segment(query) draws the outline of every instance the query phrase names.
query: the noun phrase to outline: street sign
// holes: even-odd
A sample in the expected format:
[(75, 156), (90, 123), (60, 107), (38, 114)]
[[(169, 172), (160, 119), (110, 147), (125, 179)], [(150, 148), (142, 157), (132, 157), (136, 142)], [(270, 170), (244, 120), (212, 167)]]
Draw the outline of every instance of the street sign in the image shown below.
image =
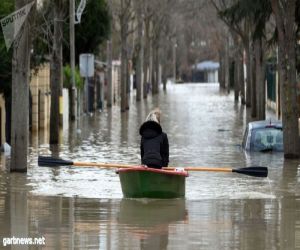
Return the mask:
[(81, 0), (81, 1), (77, 9), (76, 14), (77, 20), (75, 20), (76, 25), (77, 24), (81, 22), (81, 16), (85, 8), (86, 4), (86, 0)]
[(9, 50), (10, 47), (13, 42), (17, 36), (29, 13), (34, 3), (34, 1), (33, 1), (28, 4), (5, 17), (0, 20), (4, 37), (7, 50)]
[(93, 77), (94, 75), (94, 55), (92, 54), (80, 54), (80, 63), (79, 61), (80, 67), (80, 75), (83, 77)]

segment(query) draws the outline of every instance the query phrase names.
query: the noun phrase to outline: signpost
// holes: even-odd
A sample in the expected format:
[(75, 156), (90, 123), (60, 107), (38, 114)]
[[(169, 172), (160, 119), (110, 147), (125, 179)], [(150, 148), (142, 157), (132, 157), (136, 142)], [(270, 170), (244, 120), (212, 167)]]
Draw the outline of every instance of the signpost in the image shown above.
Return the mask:
[(86, 112), (89, 113), (89, 88), (88, 77), (93, 77), (94, 75), (94, 55), (92, 54), (80, 54), (80, 75), (85, 78), (85, 87), (86, 105)]
[(81, 16), (85, 8), (86, 4), (86, 0), (81, 0), (81, 1), (77, 9), (76, 13), (77, 21), (75, 21), (75, 25), (76, 24), (81, 22)]
[(34, 0), (32, 2), (17, 10), (9, 15), (5, 17), (0, 20), (4, 37), (7, 50), (9, 50), (10, 47), (13, 42), (16, 38), (28, 15), (31, 9), (34, 4)]
[[(76, 112), (77, 114), (77, 119), (79, 120), (80, 111), (79, 110), (79, 102), (78, 98), (79, 94), (75, 86), (75, 25), (73, 24), (79, 24), (81, 21), (81, 16), (85, 8), (86, 4), (86, 0), (81, 0), (77, 9), (76, 14), (77, 20), (75, 20), (75, 0), (69, 0), (70, 2), (69, 8), (70, 14), (70, 61), (71, 71), (72, 93), (72, 97), (71, 116), (71, 120), (76, 120)], [(77, 121), (77, 126), (79, 126), (78, 122)]]

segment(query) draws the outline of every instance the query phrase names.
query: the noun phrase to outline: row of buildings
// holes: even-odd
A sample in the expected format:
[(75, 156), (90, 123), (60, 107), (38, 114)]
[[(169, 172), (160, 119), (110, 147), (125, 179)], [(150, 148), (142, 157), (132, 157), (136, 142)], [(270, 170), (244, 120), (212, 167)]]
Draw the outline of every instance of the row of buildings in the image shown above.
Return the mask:
[[(50, 65), (47, 63), (39, 67), (37, 72), (31, 74), (30, 88), (29, 127), (32, 132), (38, 132), (42, 130), (48, 130), (50, 123), (50, 110), (51, 102), (50, 79)], [(102, 109), (107, 87), (106, 72), (105, 64), (99, 64), (95, 63), (95, 73), (94, 77), (89, 79), (89, 88), (88, 92), (89, 96), (89, 112), (93, 112), (97, 109)], [(10, 138), (9, 132), (10, 130), (10, 112), (6, 107), (6, 100), (3, 94), (0, 94), (0, 143), (2, 146), (5, 142), (9, 142)], [(119, 99), (120, 93), (120, 61), (113, 61), (112, 66), (113, 99), (116, 103)], [(62, 126), (68, 125), (69, 115), (69, 90), (64, 87), (60, 101), (60, 113), (62, 117)], [(79, 101), (81, 114), (87, 110), (82, 107), (86, 107), (85, 103), (85, 99), (80, 97)]]

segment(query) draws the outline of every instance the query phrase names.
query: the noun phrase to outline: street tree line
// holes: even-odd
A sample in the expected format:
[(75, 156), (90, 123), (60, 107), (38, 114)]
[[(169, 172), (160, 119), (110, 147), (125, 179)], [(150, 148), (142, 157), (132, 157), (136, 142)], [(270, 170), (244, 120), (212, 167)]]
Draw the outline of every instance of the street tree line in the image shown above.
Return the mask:
[[(107, 56), (112, 55), (113, 59), (121, 58), (121, 111), (124, 112), (129, 109), (129, 102), (130, 88), (129, 84), (130, 68), (134, 69), (136, 90), (136, 102), (147, 98), (148, 94), (156, 95), (159, 91), (159, 87), (162, 82), (165, 91), (167, 78), (176, 78), (186, 73), (189, 69), (190, 58), (201, 53), (198, 52), (200, 42), (196, 37), (185, 40), (187, 34), (192, 32), (190, 28), (196, 24), (195, 16), (200, 15), (200, 11), (203, 7), (206, 1), (192, 0), (155, 0), (151, 1), (145, 0), (108, 0), (112, 19), (112, 36), (108, 47)], [(195, 45), (193, 53), (188, 48), (194, 38)], [(193, 64), (199, 58), (194, 57)], [(111, 101), (106, 104), (111, 105)]]
[[(279, 81), (281, 114), (283, 125), (284, 156), (287, 158), (299, 158), (300, 154), (300, 146), (298, 120), (299, 116), (299, 110), (297, 80), (297, 60), (299, 62), (299, 58), (297, 58), (297, 51), (299, 36), (300, 2), (295, 0), (256, 0), (252, 1), (242, 0), (211, 0), (212, 5), (214, 6), (218, 13), (219, 18), (225, 23), (228, 31), (227, 33), (233, 41), (233, 54), (236, 77), (234, 82), (235, 86), (235, 100), (238, 100), (239, 93), (242, 93), (241, 100), (247, 107), (251, 108), (251, 116), (259, 120), (265, 119), (266, 115), (265, 78), (265, 68), (268, 57), (274, 56), (278, 58), (277, 68), (279, 77)], [(225, 55), (229, 53), (228, 42), (223, 47), (223, 54), (221, 62), (221, 69), (224, 69), (224, 65), (229, 63)], [(241, 67), (244, 56), (245, 54), (246, 62), (246, 85), (245, 87)], [(221, 83), (226, 81), (225, 77), (221, 75)], [(246, 88), (245, 96), (243, 93)]]
[[(220, 60), (220, 65), (219, 79), (221, 87), (229, 91), (231, 80), (233, 80), (234, 95), (235, 101), (239, 100), (250, 109), (252, 118), (263, 121), (266, 117), (266, 86), (265, 82), (266, 62), (278, 58), (277, 69), (279, 78), (280, 112), (283, 124), (284, 146), (284, 154), (286, 158), (298, 158), (300, 154), (299, 133), (298, 123), (299, 111), (297, 80), (297, 67), (300, 63), (299, 56), (299, 47), (297, 43), (300, 37), (299, 27), (300, 19), (300, 2), (295, 0), (256, 0), (252, 1), (242, 0), (180, 1), (138, 1), (134, 5), (132, 1), (126, 0), (127, 4), (132, 3), (132, 9), (137, 15), (137, 20), (141, 20), (144, 32), (144, 43), (141, 43), (140, 35), (131, 44), (135, 44), (137, 48), (130, 51), (139, 51), (142, 47), (142, 53), (137, 55), (144, 60), (144, 80), (151, 83), (153, 95), (158, 91), (159, 77), (158, 64), (162, 64), (163, 80), (170, 76), (183, 78), (190, 73), (192, 66), (203, 59)], [(246, 65), (246, 71), (244, 75), (244, 61)], [(230, 78), (232, 70), (234, 79)], [(139, 91), (136, 98), (139, 100)], [(141, 34), (138, 30), (136, 34)], [(141, 12), (142, 18), (139, 18)]]

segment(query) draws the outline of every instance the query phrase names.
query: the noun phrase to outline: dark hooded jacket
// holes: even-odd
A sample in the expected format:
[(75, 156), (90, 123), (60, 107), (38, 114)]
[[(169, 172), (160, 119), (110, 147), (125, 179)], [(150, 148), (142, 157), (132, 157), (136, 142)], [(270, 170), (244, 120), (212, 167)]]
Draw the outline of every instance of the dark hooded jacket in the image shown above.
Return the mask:
[(147, 121), (141, 125), (139, 132), (141, 136), (141, 146), (140, 144), (141, 152), (141, 163), (150, 167), (156, 168), (160, 168), (168, 166), (169, 160), (169, 146), (167, 134), (163, 132), (161, 126), (157, 122), (151, 121)]

